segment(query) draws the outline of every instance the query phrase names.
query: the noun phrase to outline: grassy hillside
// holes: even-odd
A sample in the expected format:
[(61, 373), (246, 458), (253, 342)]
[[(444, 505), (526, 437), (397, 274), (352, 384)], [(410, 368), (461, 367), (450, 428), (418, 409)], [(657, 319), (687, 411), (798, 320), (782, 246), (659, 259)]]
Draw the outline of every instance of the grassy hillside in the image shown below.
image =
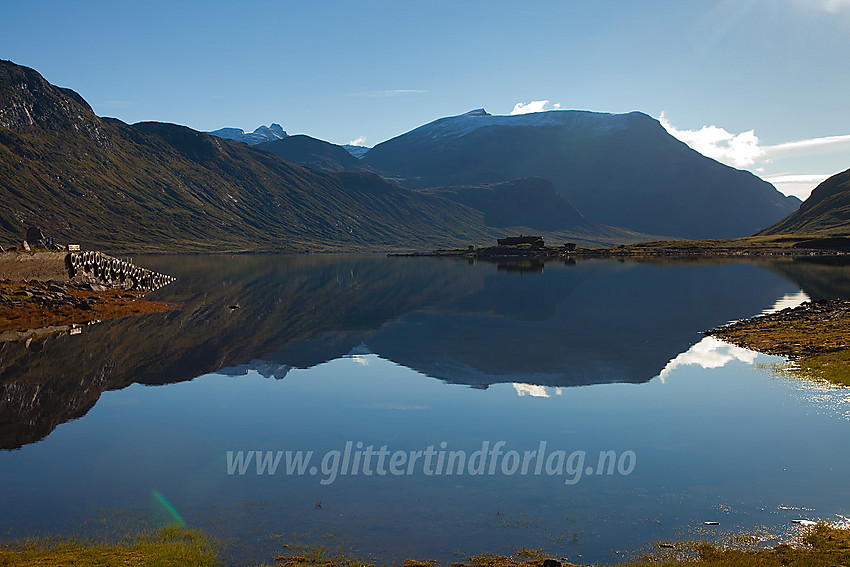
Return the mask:
[(258, 144), (257, 147), (274, 154), (288, 161), (314, 169), (325, 171), (360, 170), (366, 169), (359, 159), (340, 146), (304, 135), (293, 135), (282, 139)]
[(73, 92), (50, 85), (36, 71), (0, 61), (0, 243), (20, 243), (29, 225), (37, 225), (58, 240), (114, 251), (193, 251), (381, 249), (417, 248), (487, 242), (496, 234), (484, 227), (482, 214), (448, 200), (405, 190), (370, 174), (322, 173), (291, 164), (267, 152), (171, 124), (153, 123), (125, 124), (117, 120), (97, 118), (83, 99)]
[(798, 210), (775, 224), (757, 233), (759, 235), (784, 235), (841, 237), (850, 236), (850, 169), (827, 179), (815, 188), (809, 197)]

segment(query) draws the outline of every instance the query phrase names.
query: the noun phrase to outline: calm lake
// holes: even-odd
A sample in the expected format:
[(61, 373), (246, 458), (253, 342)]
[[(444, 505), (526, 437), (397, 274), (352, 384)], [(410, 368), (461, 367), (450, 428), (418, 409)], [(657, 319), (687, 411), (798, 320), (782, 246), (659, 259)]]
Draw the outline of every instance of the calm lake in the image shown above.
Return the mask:
[(272, 256), (142, 257), (135, 262), (179, 279), (148, 297), (182, 304), (180, 311), (92, 324), (80, 333), (0, 346), (0, 531), (5, 539), (33, 534), (108, 532), (139, 522), (184, 522), (223, 539), (234, 562), (267, 561), (287, 541), (347, 544), (365, 556), (433, 558), (449, 562), (467, 554), (535, 547), (574, 562), (618, 561), (661, 540), (703, 538), (725, 541), (731, 533), (752, 533), (772, 545), (801, 529), (795, 519), (833, 519), (850, 514), (850, 391), (796, 378), (784, 371), (784, 360), (731, 346), (699, 333), (722, 323), (814, 299), (850, 296), (850, 264), (824, 260), (694, 261), (641, 262), (597, 260), (522, 266), (432, 258), (389, 258), (379, 255)]

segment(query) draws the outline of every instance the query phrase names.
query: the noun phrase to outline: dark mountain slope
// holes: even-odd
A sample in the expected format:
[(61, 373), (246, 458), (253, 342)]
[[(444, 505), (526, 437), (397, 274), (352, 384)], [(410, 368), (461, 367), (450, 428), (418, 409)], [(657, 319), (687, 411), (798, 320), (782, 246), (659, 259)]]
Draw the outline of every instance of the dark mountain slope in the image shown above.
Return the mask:
[(79, 96), (49, 84), (36, 71), (0, 61), (0, 239), (19, 242), (31, 223), (60, 240), (110, 250), (163, 251), (300, 250), (431, 247), (489, 241), (494, 235), (482, 225), (482, 214), (447, 200), (406, 190), (374, 178), (369, 192), (363, 192), (363, 179), (317, 172), (287, 162), (264, 151), (171, 124), (143, 123), (130, 126), (114, 119), (99, 119)]
[(340, 146), (304, 135), (294, 135), (278, 140), (258, 144), (256, 147), (274, 154), (288, 161), (314, 169), (325, 171), (360, 170), (365, 168), (362, 162)]
[(746, 236), (794, 211), (800, 200), (783, 196), (771, 185), (749, 173), (728, 167), (699, 154), (668, 134), (657, 120), (638, 112), (616, 115), (576, 111), (555, 111), (515, 116), (492, 116), (480, 110), (459, 116), (441, 119), (373, 147), (362, 159), (365, 163), (413, 188), (485, 184), (532, 176), (544, 177), (583, 214), (595, 221), (647, 233), (693, 238)]
[(791, 214), (779, 222), (759, 232), (758, 235), (777, 235), (782, 234), (804, 236), (810, 235), (825, 236), (850, 236), (850, 169), (829, 178), (816, 187), (796, 212)]
[(533, 227), (545, 230), (572, 230), (585, 232), (590, 234), (607, 232), (609, 228), (590, 221), (582, 215), (562, 196), (555, 191), (550, 180), (537, 177), (531, 177), (503, 183), (496, 183), (478, 186), (466, 186), (429, 189), (426, 193), (442, 196), (484, 213), (484, 220), (487, 225), (495, 227), (524, 226)]

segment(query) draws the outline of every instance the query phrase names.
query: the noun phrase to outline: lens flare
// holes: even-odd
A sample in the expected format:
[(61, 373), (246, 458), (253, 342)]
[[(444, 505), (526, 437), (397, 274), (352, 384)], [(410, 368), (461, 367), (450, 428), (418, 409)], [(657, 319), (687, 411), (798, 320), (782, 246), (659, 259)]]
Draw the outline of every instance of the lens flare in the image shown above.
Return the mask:
[(172, 525), (185, 526), (186, 522), (180, 515), (171, 503), (158, 491), (153, 491), (151, 499), (152, 515), (156, 522), (167, 526)]

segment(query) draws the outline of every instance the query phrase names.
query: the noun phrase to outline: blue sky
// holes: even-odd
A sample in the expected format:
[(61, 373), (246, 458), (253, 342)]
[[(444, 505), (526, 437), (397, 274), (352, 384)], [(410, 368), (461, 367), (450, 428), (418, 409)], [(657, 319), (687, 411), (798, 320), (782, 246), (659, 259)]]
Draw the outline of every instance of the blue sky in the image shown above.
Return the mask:
[[(821, 178), (850, 168), (850, 0), (656, 0), (518, 1), (410, 0), (204, 2), (3, 0), (0, 28), (0, 58), (35, 68), (51, 82), (77, 90), (101, 116), (113, 116), (130, 123), (145, 120), (168, 121), (205, 131), (227, 126), (249, 130), (278, 121), (290, 133), (304, 133), (339, 144), (357, 140), (370, 146), (435, 119), (482, 107), (497, 115), (514, 111), (558, 108), (620, 113), (638, 109), (664, 121), (670, 131), (706, 154), (771, 180), (783, 191), (803, 194)], [(808, 179), (792, 185), (781, 180)]]

